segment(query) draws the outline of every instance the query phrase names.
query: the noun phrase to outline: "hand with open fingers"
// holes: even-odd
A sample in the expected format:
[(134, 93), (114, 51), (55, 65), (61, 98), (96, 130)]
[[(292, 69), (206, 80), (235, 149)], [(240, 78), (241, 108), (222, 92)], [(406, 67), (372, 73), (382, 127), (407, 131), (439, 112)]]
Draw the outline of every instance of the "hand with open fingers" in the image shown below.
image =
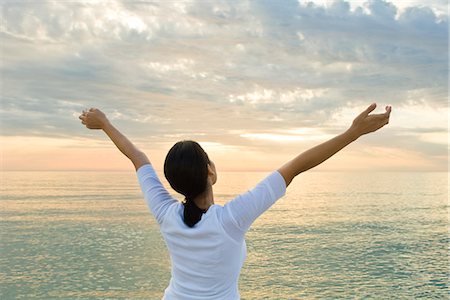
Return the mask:
[(376, 131), (389, 123), (390, 114), (392, 110), (392, 106), (385, 106), (385, 113), (375, 114), (369, 114), (376, 109), (376, 103), (373, 103), (365, 110), (355, 118), (349, 130), (354, 133), (356, 137), (362, 136), (362, 135)]
[(96, 108), (91, 108), (88, 110), (83, 110), (82, 114), (79, 116), (79, 120), (80, 118), (82, 124), (84, 125), (89, 129), (103, 129), (105, 125), (109, 122), (106, 116), (103, 112)]

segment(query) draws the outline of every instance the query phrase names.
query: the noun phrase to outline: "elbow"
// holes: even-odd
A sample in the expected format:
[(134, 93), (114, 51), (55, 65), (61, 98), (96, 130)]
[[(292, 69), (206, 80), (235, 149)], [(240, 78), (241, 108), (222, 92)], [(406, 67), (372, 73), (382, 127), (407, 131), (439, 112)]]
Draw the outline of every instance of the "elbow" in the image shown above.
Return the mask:
[(136, 156), (136, 158), (140, 161), (144, 163), (149, 163), (149, 159), (148, 159), (146, 154), (143, 152), (139, 150), (138, 149)]
[(280, 173), (284, 180), (286, 185), (287, 188), (292, 181), (295, 176), (288, 170), (284, 169), (285, 168), (282, 168), (278, 169), (279, 174)]
[(150, 162), (148, 158), (145, 153), (139, 150), (137, 150), (130, 158), (130, 159), (134, 165), (136, 170), (137, 170), (142, 166), (146, 164), (150, 164)]

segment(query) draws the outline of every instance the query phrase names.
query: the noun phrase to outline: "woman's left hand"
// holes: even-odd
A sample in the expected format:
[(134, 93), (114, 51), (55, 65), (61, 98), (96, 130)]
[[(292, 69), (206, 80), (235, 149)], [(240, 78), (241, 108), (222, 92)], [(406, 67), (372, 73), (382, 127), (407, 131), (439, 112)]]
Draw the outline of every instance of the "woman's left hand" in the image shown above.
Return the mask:
[(384, 113), (376, 114), (370, 114), (376, 107), (376, 103), (372, 103), (366, 110), (364, 110), (361, 114), (355, 118), (351, 126), (348, 131), (352, 133), (356, 139), (357, 138), (363, 135), (376, 131), (389, 123), (390, 113), (391, 115), (392, 107), (386, 105)]

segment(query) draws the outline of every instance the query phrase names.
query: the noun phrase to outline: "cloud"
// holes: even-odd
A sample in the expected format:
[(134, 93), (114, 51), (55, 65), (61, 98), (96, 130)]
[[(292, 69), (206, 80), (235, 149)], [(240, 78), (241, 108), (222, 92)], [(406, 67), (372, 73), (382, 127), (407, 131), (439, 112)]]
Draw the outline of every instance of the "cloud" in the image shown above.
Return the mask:
[[(412, 0), (410, 7), (399, 1), (370, 0), (363, 3), (359, 1), (324, 1), (325, 5), (307, 1), (165, 1), (158, 2), (136, 1), (82, 1), (72, 2), (50, 1), (5, 1), (1, 4), (2, 21), (0, 28), (2, 59), (1, 71), (3, 88), (0, 112), (2, 135), (18, 136), (79, 137), (88, 135), (79, 126), (75, 115), (84, 108), (94, 106), (102, 108), (113, 117), (119, 126), (141, 143), (164, 144), (176, 138), (197, 138), (231, 147), (247, 147), (254, 150), (262, 145), (262, 138), (287, 137), (290, 130), (311, 127), (322, 128), (325, 135), (338, 132), (350, 123), (354, 113), (371, 102), (387, 103), (416, 118), (402, 121), (410, 128), (424, 129), (426, 125), (412, 108), (424, 109), (432, 117), (434, 110), (445, 113), (447, 107), (448, 75), (448, 17), (441, 2), (420, 5)], [(442, 144), (426, 143), (440, 139), (416, 132), (410, 146), (419, 151), (442, 153)], [(435, 128), (446, 128), (446, 119), (440, 119)]]

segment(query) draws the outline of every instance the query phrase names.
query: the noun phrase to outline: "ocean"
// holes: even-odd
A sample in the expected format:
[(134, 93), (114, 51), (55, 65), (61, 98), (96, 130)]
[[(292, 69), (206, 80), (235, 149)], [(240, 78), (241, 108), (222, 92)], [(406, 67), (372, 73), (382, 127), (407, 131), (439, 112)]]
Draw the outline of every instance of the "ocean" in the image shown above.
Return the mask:
[[(448, 173), (306, 172), (295, 179), (284, 197), (254, 223), (247, 235), (248, 256), (239, 281), (241, 299), (449, 299)], [(133, 172), (3, 172), (1, 176), (0, 263), (0, 299), (161, 299), (170, 278), (170, 263), (168, 254), (156, 223), (147, 209)], [(268, 173), (239, 173), (225, 172), (219, 174), (218, 182), (214, 187), (216, 204), (222, 204), (255, 185)]]

